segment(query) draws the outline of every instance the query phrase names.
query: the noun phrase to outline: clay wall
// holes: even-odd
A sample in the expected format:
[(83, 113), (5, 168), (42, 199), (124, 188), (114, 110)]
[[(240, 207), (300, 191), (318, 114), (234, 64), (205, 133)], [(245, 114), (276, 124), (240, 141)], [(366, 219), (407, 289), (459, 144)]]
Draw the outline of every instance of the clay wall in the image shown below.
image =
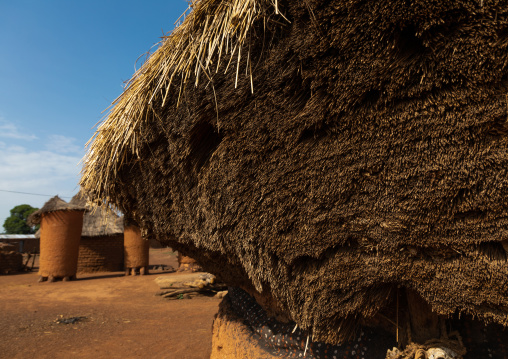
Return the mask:
[(271, 354), (261, 348), (258, 343), (254, 340), (250, 331), (240, 318), (235, 315), (227, 306), (224, 302), (225, 298), (219, 307), (219, 311), (216, 316), (213, 325), (212, 351), (210, 359), (249, 359), (253, 358), (260, 359), (274, 359), (278, 357)]
[(21, 253), (13, 251), (7, 252), (0, 251), (0, 274), (7, 274), (17, 272), (22, 270), (23, 266), (22, 261), (23, 263), (23, 258)]
[(40, 251), (39, 238), (30, 238), (26, 239), (23, 239), (22, 247), (22, 251), (25, 253), (37, 253)]
[(15, 245), (16, 251), (19, 251), (25, 253), (38, 253), (39, 251), (39, 239), (37, 238), (30, 238), (14, 239), (10, 239), (2, 238), (1, 240), (2, 242), (11, 244)]
[(82, 237), (80, 243), (79, 247), (78, 266), (77, 271), (80, 273), (86, 273), (108, 271), (122, 271), (124, 268), (124, 241), (123, 234), (118, 235), (95, 237)]

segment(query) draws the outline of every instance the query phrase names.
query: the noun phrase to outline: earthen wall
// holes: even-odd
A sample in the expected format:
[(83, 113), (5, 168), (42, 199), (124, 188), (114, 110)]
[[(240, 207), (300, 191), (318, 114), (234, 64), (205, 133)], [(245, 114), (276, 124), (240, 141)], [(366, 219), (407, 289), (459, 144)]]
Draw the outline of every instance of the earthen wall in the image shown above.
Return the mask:
[(78, 265), (77, 271), (81, 273), (86, 273), (106, 271), (122, 271), (124, 268), (124, 241), (123, 234), (118, 235), (95, 237), (82, 237), (79, 248)]
[(17, 272), (22, 270), (23, 264), (22, 265), (23, 259), (22, 254), (18, 252), (13, 251), (9, 252), (0, 252), (0, 274), (7, 274)]

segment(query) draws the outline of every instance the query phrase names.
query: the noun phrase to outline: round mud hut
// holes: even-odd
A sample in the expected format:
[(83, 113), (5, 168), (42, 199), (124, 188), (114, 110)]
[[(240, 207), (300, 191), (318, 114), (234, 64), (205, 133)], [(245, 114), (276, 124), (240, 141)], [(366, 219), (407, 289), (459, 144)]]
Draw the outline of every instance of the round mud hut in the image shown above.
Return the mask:
[(110, 209), (101, 207), (93, 208), (87, 202), (87, 197), (81, 191), (71, 199), (70, 204), (86, 208), (87, 210), (83, 217), (83, 225), (80, 240), (77, 273), (86, 273), (116, 271), (122, 271), (124, 268), (124, 250), (123, 219)]
[(141, 229), (136, 225), (129, 221), (125, 221), (124, 226), (124, 249), (125, 271), (125, 275), (136, 275), (138, 274), (143, 275), (148, 274), (149, 268), (149, 241), (144, 238), (141, 233)]
[[(214, 329), (228, 345), (217, 344), (219, 336), (214, 336), (214, 357), (244, 357), (235, 344), (233, 331), (249, 333), (240, 344), (262, 349), (266, 356), (393, 358), (505, 358), (508, 352), (508, 258), (508, 1), (444, 1), (202, 0), (194, 2), (184, 21), (168, 35), (132, 79), (96, 133), (85, 161), (81, 185), (96, 199), (131, 214), (143, 232), (196, 259), (203, 268), (233, 288), (224, 299)], [(227, 326), (234, 323), (247, 323), (244, 327)]]
[(40, 224), (40, 240), (39, 281), (48, 281), (52, 282), (59, 279), (66, 281), (71, 280), (76, 278), (79, 247), (85, 209), (83, 206), (70, 204), (56, 196), (47, 201), (42, 208), (35, 212), (29, 217), (29, 221), (34, 224)]

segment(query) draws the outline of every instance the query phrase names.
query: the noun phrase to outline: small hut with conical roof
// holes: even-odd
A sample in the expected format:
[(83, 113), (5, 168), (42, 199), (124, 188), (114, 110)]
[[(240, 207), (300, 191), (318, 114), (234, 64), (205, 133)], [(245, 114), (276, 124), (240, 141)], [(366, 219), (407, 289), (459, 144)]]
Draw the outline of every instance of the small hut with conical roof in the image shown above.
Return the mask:
[(124, 247), (123, 224), (123, 218), (110, 209), (101, 207), (95, 208), (88, 204), (86, 195), (81, 191), (71, 199), (70, 204), (87, 208), (87, 212), (84, 214), (83, 223), (79, 248), (78, 265), (77, 272), (79, 273), (109, 271), (122, 271), (124, 268)]
[[(96, 134), (86, 158), (81, 185), (96, 198), (131, 213), (143, 232), (196, 259), (203, 268), (239, 290), (229, 291), (213, 330), (221, 331), (230, 323), (247, 322), (268, 356), (286, 353), (321, 358), (320, 347), (343, 358), (352, 350), (363, 357), (382, 358), (375, 350), (398, 347), (385, 354), (391, 358), (456, 357), (505, 357), (508, 349), (508, 291), (507, 247), (508, 235), (508, 1), (480, 0), (452, 1), (204, 0), (192, 2), (192, 10), (135, 75)], [(231, 343), (220, 347), (222, 356), (240, 357)], [(289, 341), (278, 341), (276, 333), (288, 338), (293, 331), (297, 336)], [(243, 320), (231, 320), (233, 314)]]
[(40, 224), (40, 250), (39, 271), (40, 281), (54, 281), (58, 279), (69, 280), (76, 278), (79, 247), (80, 240), (83, 222), (83, 215), (86, 210), (84, 206), (71, 204), (66, 202), (57, 196), (55, 196), (45, 203), (43, 207), (32, 214), (29, 218), (29, 222), (33, 224)]

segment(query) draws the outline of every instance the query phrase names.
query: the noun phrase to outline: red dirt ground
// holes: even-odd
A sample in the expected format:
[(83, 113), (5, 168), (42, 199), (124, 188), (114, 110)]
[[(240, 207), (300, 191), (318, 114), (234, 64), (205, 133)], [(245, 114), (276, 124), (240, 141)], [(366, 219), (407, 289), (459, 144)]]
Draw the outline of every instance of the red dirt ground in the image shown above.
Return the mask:
[[(213, 319), (221, 300), (215, 298), (197, 297), (192, 299), (168, 300), (154, 295), (159, 289), (154, 280), (159, 276), (172, 276), (180, 274), (154, 271), (148, 276), (125, 276), (120, 272), (99, 273), (78, 275), (78, 280), (70, 282), (37, 283), (38, 276), (35, 272), (12, 275), (0, 275), (0, 358), (155, 358), (202, 359), (210, 357)], [(169, 249), (151, 249), (150, 264), (169, 264), (177, 268), (176, 256)], [(57, 318), (87, 317), (74, 324), (59, 324)]]

